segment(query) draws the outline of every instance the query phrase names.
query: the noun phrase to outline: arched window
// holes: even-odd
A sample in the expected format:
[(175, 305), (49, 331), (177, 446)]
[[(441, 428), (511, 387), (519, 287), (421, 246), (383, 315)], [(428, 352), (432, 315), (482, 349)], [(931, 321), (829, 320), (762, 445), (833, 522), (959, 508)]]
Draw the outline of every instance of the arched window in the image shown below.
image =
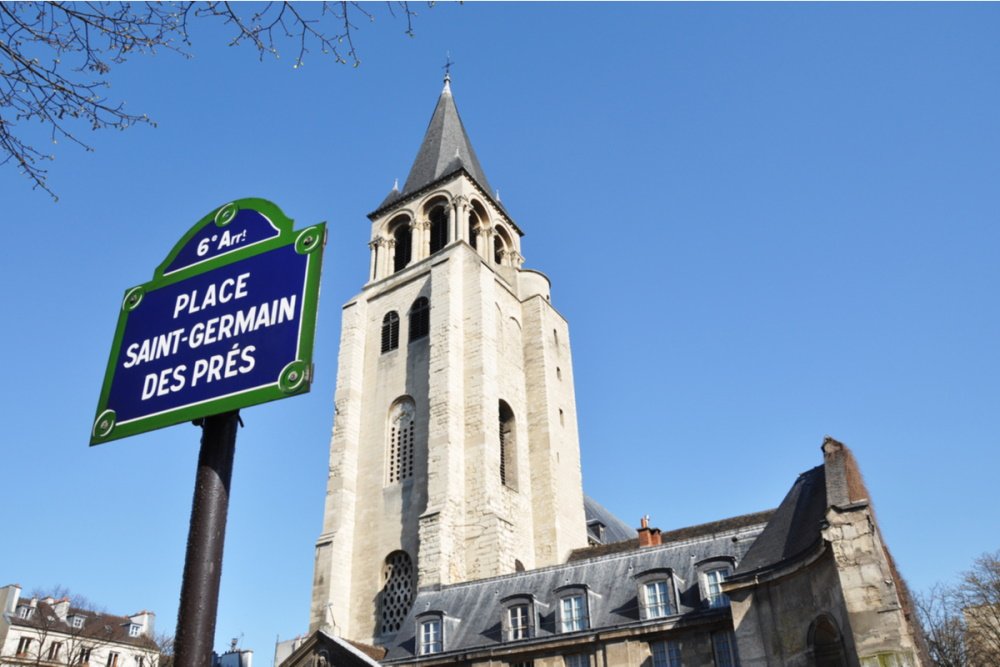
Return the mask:
[(478, 235), (477, 228), (479, 224), (479, 218), (478, 214), (475, 210), (471, 210), (469, 215), (468, 230), (468, 235), (469, 243), (473, 249), (477, 248)]
[(412, 604), (413, 588), (413, 567), (411, 559), (405, 551), (394, 551), (386, 557), (382, 574), (383, 587), (380, 596), (380, 634), (389, 634), (398, 631)]
[(391, 484), (410, 478), (413, 474), (414, 456), (415, 404), (409, 397), (404, 397), (394, 402), (389, 412), (387, 464), (387, 482)]
[(409, 221), (405, 216), (399, 220), (392, 228), (392, 233), (395, 244), (393, 267), (394, 272), (398, 272), (404, 268), (410, 263), (412, 252), (411, 233)]
[(846, 663), (841, 635), (836, 623), (828, 616), (824, 614), (813, 621), (808, 633), (808, 641), (813, 660), (812, 664), (818, 667), (844, 667)]
[(494, 260), (495, 264), (500, 265), (504, 263), (504, 259), (507, 254), (514, 249), (514, 245), (507, 232), (500, 224), (495, 227), (494, 240)]
[(501, 483), (509, 488), (516, 489), (516, 450), (515, 419), (513, 411), (505, 401), (499, 400), (499, 438), (500, 452), (499, 471)]
[(430, 245), (429, 252), (432, 254), (444, 248), (448, 242), (448, 217), (445, 205), (441, 205), (434, 208), (429, 215), (430, 223)]
[(381, 332), (381, 352), (384, 353), (398, 348), (399, 344), (399, 315), (394, 311), (390, 311), (383, 317)]
[(409, 313), (409, 342), (428, 336), (429, 331), (429, 300), (425, 297), (420, 297), (412, 303)]

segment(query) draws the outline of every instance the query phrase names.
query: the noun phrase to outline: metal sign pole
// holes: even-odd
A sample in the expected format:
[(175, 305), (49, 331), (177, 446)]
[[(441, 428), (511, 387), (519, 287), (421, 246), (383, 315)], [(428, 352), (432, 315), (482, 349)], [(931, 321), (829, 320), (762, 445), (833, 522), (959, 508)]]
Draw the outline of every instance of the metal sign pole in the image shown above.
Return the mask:
[(210, 667), (213, 648), (219, 593), (225, 532), (239, 412), (233, 412), (207, 417), (202, 422), (203, 431), (197, 471), (183, 577), (174, 650), (174, 664), (178, 667)]

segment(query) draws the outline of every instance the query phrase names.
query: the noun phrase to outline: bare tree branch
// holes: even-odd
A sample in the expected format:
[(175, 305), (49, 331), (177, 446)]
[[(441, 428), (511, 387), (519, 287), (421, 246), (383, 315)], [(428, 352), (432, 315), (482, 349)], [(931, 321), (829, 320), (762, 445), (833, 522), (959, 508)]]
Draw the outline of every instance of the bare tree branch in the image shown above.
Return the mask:
[[(218, 20), (232, 29), (229, 46), (250, 45), (262, 60), (266, 56), (279, 57), (279, 46), (291, 42), (294, 50), (293, 69), (303, 66), (306, 56), (315, 52), (332, 56), (337, 63), (360, 66), (361, 60), (354, 42), (355, 16), (375, 22), (375, 14), (360, 3), (347, 1), (298, 4), (280, 1), (255, 6), (221, 1), (200, 2), (0, 2), (0, 164), (14, 164), (34, 185), (56, 198), (48, 184), (45, 163), (55, 156), (33, 144), (21, 130), (33, 120), (47, 127), (52, 145), (64, 139), (92, 151), (92, 147), (79, 137), (80, 128), (124, 130), (137, 124), (155, 125), (148, 115), (128, 112), (123, 103), (106, 97), (110, 70), (134, 54), (153, 54), (160, 48), (187, 56), (189, 19)], [(406, 19), (406, 34), (412, 36), (415, 14), (408, 2), (387, 2), (388, 14), (394, 18), (398, 10)]]

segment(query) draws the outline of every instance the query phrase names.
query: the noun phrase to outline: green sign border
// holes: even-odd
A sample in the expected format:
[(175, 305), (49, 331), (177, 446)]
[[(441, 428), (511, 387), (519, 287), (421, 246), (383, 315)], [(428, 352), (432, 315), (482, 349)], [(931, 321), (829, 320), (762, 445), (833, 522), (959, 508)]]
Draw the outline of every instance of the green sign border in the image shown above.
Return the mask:
[[(205, 216), (184, 235), (154, 272), (153, 280), (125, 291), (90, 439), (91, 446), (169, 426), (308, 392), (311, 387), (313, 370), (312, 361), (323, 251), (326, 241), (326, 222), (294, 231), (293, 220), (287, 217), (276, 204), (260, 198), (245, 198), (230, 202), (215, 209)], [(295, 245), (297, 252), (308, 255), (298, 350), (298, 358), (284, 369), (279, 378), (269, 385), (136, 419), (120, 425), (115, 423), (113, 409), (107, 404), (129, 314), (140, 302), (143, 294), (287, 245)], [(206, 226), (213, 225), (222, 228), (230, 222), (237, 211), (247, 209), (257, 211), (268, 218), (279, 231), (278, 236), (215, 257), (164, 276), (164, 272), (185, 245)]]

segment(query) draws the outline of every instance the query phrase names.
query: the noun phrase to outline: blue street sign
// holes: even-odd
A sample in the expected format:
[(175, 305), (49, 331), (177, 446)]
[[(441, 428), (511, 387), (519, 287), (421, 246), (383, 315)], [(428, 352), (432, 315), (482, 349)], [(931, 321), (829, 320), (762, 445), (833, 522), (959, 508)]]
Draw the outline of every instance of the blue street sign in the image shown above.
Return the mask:
[(252, 199), (233, 202), (205, 217), (181, 240), (156, 272), (152, 282), (127, 290), (90, 443), (95, 444), (308, 391), (311, 380), (312, 347), (325, 224), (293, 232), (291, 223), (273, 203)]

